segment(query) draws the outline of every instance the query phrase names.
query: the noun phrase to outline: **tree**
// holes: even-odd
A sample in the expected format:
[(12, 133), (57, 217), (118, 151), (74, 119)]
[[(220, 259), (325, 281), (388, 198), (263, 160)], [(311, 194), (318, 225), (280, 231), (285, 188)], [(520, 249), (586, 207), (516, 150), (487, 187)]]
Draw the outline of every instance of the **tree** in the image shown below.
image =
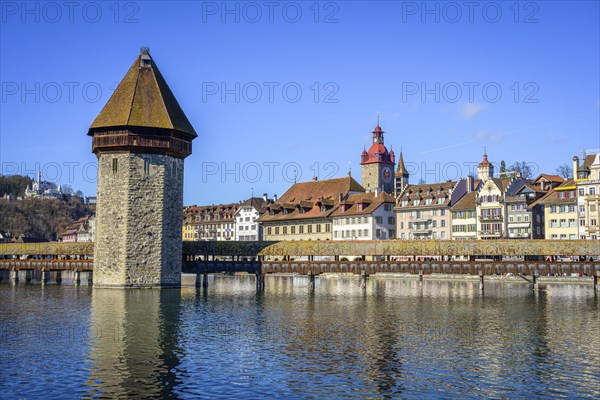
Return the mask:
[(73, 194), (73, 190), (71, 186), (66, 184), (64, 185), (62, 185), (61, 188), (62, 193), (67, 195), (71, 195)]
[(520, 174), (521, 178), (528, 179), (532, 178), (532, 176), (534, 172), (532, 165), (524, 161), (522, 162), (515, 162), (510, 168), (512, 171), (517, 172)]
[(84, 196), (83, 192), (81, 190), (77, 190), (74, 194), (74, 196), (83, 198)]
[(423, 185), (425, 184), (425, 180), (422, 178), (420, 178), (418, 182), (418, 185)]
[(565, 179), (569, 179), (573, 177), (573, 171), (572, 167), (568, 164), (561, 164), (563, 165), (559, 165), (556, 169), (556, 173), (560, 176)]
[(501, 174), (505, 172), (506, 172), (506, 164), (504, 160), (502, 160), (500, 164), (500, 172), (499, 170), (500, 174)]

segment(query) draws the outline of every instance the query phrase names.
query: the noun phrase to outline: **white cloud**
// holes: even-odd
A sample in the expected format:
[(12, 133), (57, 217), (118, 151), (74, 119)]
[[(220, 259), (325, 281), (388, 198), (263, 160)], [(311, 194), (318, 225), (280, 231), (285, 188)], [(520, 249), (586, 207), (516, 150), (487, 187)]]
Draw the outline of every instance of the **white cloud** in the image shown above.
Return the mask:
[(467, 119), (471, 119), (473, 118), (485, 109), (485, 107), (486, 106), (475, 103), (467, 103), (462, 107), (461, 114), (463, 118)]

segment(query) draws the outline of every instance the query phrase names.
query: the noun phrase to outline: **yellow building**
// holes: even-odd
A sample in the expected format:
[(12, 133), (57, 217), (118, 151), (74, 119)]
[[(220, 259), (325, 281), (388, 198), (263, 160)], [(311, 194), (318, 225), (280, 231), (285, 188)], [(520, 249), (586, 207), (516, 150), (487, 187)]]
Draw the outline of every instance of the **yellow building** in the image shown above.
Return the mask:
[(556, 240), (574, 240), (578, 238), (577, 214), (577, 207), (576, 186), (572, 178), (552, 190), (540, 199), (535, 204), (540, 204), (544, 206), (545, 230), (545, 239)]

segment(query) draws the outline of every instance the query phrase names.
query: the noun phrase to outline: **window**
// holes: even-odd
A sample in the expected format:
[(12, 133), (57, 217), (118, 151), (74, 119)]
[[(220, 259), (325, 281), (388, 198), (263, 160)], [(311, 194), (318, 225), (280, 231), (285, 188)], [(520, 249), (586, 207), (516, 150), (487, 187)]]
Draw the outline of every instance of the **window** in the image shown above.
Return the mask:
[(575, 205), (569, 205), (569, 212), (575, 212)]
[(295, 226), (291, 226), (291, 234), (295, 234), (296, 232), (296, 226), (294, 225)]
[(400, 229), (404, 229), (404, 222), (400, 222)]
[(525, 214), (527, 215), (524, 215), (524, 222), (529, 222), (529, 215)]
[(552, 234), (551, 237), (552, 240), (554, 240), (558, 239), (558, 235), (556, 234)]
[(368, 229), (365, 229), (364, 228), (363, 233), (365, 237), (369, 236), (369, 231)]
[(376, 223), (378, 224), (382, 224), (383, 218), (380, 216), (378, 216), (374, 219), (376, 219)]
[(575, 219), (569, 219), (569, 227), (576, 227), (576, 223)]
[(446, 214), (446, 210), (445, 209), (441, 209), (440, 211), (440, 215), (443, 216), (447, 215)]
[(413, 206), (417, 206), (419, 204), (419, 200), (418, 199), (414, 199), (412, 204)]
[(393, 217), (388, 217), (388, 224), (390, 225), (394, 225), (395, 223), (395, 218)]
[(392, 205), (388, 204), (385, 204), (384, 206), (384, 210), (387, 211), (391, 211), (392, 209)]
[(440, 234), (440, 238), (443, 239), (447, 238), (446, 237), (446, 232), (444, 231), (443, 230)]
[(316, 232), (319, 233), (321, 232), (321, 224), (317, 224), (316, 227)]
[(283, 234), (286, 235), (287, 233), (287, 226), (284, 226), (283, 229)]
[(299, 233), (302, 234), (304, 233), (304, 225), (300, 225), (299, 228)]
[(408, 200), (403, 200), (401, 205), (404, 207), (406, 207), (408, 204)]
[(590, 219), (590, 225), (592, 226), (596, 226), (597, 224), (597, 220), (595, 219)]
[(566, 212), (566, 207), (565, 205), (561, 205), (559, 208), (561, 213)]
[(429, 198), (425, 200), (425, 205), (430, 205), (432, 202), (432, 200), (433, 199)]
[(437, 203), (439, 204), (443, 204), (445, 201), (446, 200), (445, 197), (439, 197)]
[(440, 221), (441, 225), (442, 228), (446, 227), (446, 221), (444, 220), (442, 220)]
[(590, 187), (589, 190), (589, 194), (591, 195), (595, 195), (596, 193), (595, 187)]
[(382, 230), (378, 229), (376, 231), (376, 237), (379, 238), (381, 237), (381, 231)]
[(557, 211), (557, 207), (553, 205), (553, 206), (550, 207), (550, 212), (552, 213), (556, 213)]
[(583, 196), (585, 195), (585, 191), (584, 188), (579, 188), (578, 192), (579, 196)]
[(556, 219), (552, 219), (550, 222), (552, 223), (550, 224), (552, 228), (556, 228), (557, 226), (557, 221)]
[(312, 233), (312, 224), (309, 224), (307, 227), (307, 231), (308, 233)]
[(565, 228), (566, 226), (566, 220), (564, 219), (560, 219), (560, 226), (561, 228)]
[(584, 205), (580, 205), (579, 210), (579, 212), (583, 214), (584, 212), (585, 214), (585, 207)]
[(117, 158), (113, 158), (112, 161), (112, 169), (113, 175), (116, 175), (118, 171), (118, 160)]
[(509, 222), (514, 222), (514, 217), (513, 216), (509, 216)]

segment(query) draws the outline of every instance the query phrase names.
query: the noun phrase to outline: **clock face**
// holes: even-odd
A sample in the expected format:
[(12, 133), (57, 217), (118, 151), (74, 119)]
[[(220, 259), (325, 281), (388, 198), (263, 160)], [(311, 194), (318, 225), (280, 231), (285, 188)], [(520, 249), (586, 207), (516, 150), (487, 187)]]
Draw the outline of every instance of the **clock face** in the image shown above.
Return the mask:
[(392, 177), (391, 169), (388, 167), (384, 167), (382, 170), (382, 177), (385, 183), (386, 182), (390, 182)]

